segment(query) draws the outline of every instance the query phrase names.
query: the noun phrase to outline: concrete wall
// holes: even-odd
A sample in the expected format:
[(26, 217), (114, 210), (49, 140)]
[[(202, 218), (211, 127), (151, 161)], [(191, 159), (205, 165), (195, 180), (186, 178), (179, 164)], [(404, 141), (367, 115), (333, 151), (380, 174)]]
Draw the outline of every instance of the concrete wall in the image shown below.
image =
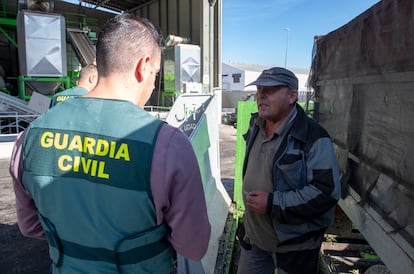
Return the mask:
[(238, 101), (242, 101), (245, 100), (248, 94), (251, 94), (251, 92), (247, 91), (223, 91), (222, 94), (222, 108), (237, 108)]

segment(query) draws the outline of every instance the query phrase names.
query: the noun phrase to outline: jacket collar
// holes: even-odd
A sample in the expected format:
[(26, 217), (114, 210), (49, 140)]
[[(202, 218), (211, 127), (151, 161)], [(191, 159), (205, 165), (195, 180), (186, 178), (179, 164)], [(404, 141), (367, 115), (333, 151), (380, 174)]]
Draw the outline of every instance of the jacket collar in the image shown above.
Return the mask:
[[(307, 140), (308, 123), (307, 118), (308, 118), (302, 107), (297, 104), (296, 105), (297, 113), (294, 121), (290, 130), (290, 135), (295, 138), (305, 143)], [(251, 117), (252, 115), (254, 122), (258, 119), (258, 112), (256, 112), (251, 114)], [(256, 129), (256, 133), (258, 130), (258, 126), (255, 122), (253, 124)]]
[(302, 107), (297, 104), (296, 103), (297, 115), (296, 113), (296, 118), (292, 126), (290, 133), (291, 136), (305, 143), (307, 143), (306, 142), (308, 138), (307, 137), (308, 125), (307, 116)]

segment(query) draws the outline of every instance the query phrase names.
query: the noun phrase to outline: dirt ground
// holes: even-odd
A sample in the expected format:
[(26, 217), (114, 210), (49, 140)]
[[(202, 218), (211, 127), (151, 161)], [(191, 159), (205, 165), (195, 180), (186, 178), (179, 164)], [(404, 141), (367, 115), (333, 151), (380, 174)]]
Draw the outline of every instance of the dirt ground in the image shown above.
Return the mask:
[(0, 273), (9, 274), (20, 274), (49, 273), (50, 263), (48, 252), (48, 247), (46, 241), (28, 238), (22, 236), (18, 228), (16, 221), (15, 201), (11, 178), (8, 172), (9, 159), (1, 159), (0, 162)]
[[(22, 236), (18, 228), (16, 221), (15, 201), (11, 178), (8, 171), (9, 159), (0, 159), (0, 274), (25, 274), (50, 273), (50, 262), (48, 254), (48, 247), (46, 241), (27, 238)], [(236, 134), (236, 130), (231, 126), (225, 125), (221, 125), (220, 130), (220, 140), (221, 172), (223, 184), (228, 191), (232, 198), (234, 176), (235, 146)]]

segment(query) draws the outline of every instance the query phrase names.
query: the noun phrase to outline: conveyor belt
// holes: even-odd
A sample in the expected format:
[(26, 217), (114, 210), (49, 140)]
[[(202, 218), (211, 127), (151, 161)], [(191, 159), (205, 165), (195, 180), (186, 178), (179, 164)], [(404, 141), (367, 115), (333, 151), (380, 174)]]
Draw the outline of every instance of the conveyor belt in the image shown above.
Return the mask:
[(71, 28), (67, 28), (67, 32), (69, 40), (71, 43), (79, 59), (82, 66), (86, 66), (86, 65), (94, 63), (95, 58), (96, 56), (95, 52), (95, 48), (87, 36), (85, 32), (79, 29)]

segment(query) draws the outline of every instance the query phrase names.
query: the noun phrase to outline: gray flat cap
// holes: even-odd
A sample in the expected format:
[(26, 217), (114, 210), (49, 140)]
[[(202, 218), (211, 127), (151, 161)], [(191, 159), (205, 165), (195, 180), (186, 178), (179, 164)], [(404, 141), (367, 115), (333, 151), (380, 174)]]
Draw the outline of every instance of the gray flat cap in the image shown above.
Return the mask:
[(274, 67), (263, 71), (257, 79), (251, 83), (246, 86), (248, 86), (252, 85), (261, 86), (286, 86), (293, 90), (297, 90), (298, 88), (298, 80), (296, 76), (290, 71), (284, 68), (278, 67)]

